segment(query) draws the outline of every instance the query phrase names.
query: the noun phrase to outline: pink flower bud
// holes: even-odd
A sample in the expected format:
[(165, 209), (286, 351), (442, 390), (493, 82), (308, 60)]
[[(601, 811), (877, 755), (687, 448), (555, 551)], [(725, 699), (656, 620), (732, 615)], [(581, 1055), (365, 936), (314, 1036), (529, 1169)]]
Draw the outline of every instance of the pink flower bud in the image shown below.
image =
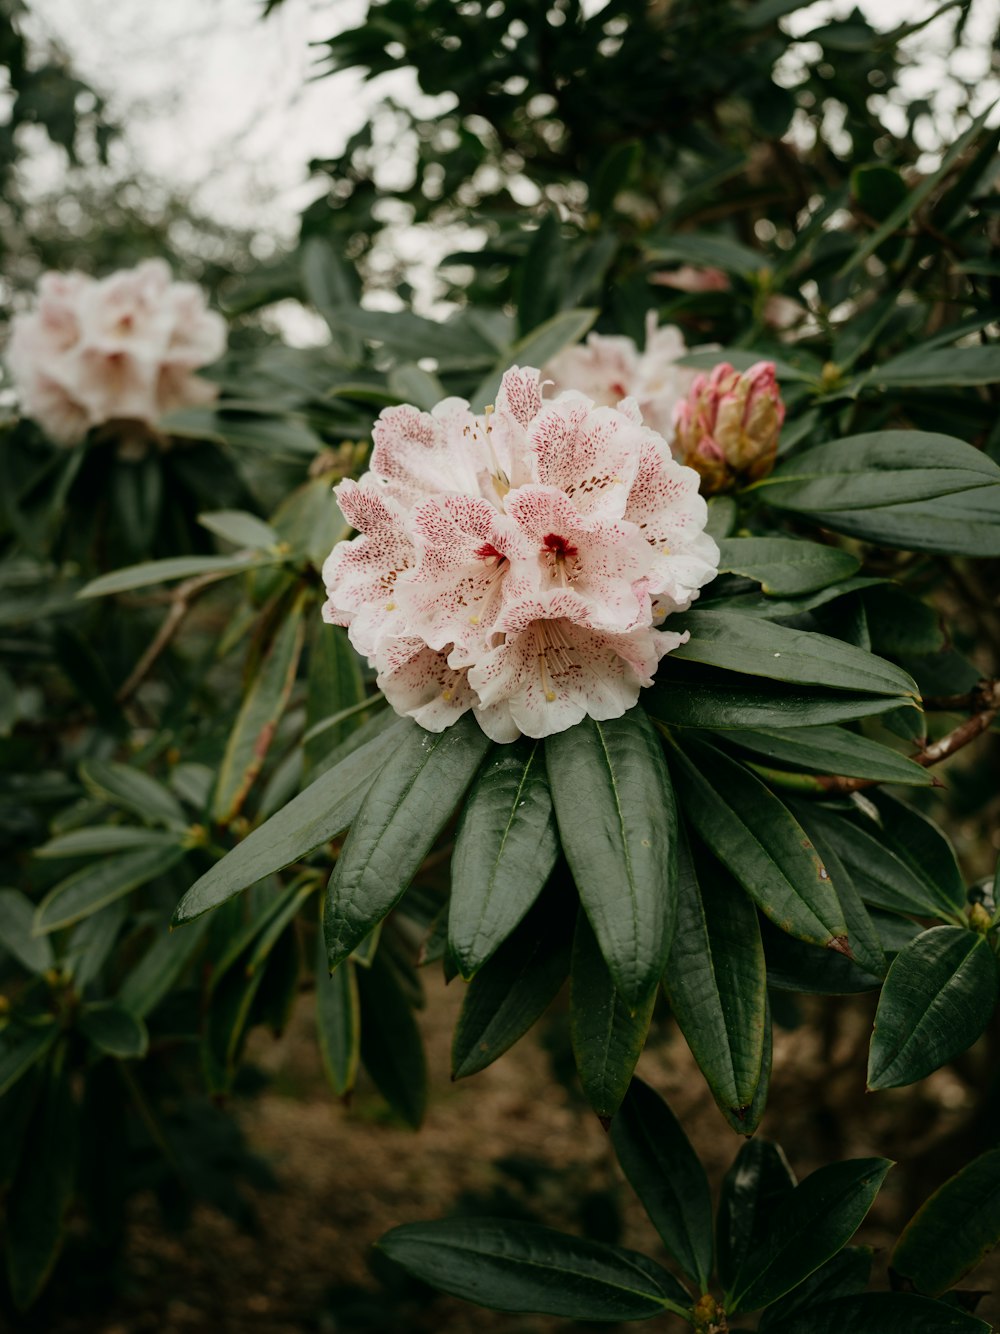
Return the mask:
[(775, 378), (775, 363), (760, 361), (741, 374), (725, 363), (717, 365), (709, 375), (698, 375), (687, 397), (675, 409), (673, 449), (676, 457), (701, 474), (703, 492), (710, 494), (758, 480), (772, 471), (785, 410)]

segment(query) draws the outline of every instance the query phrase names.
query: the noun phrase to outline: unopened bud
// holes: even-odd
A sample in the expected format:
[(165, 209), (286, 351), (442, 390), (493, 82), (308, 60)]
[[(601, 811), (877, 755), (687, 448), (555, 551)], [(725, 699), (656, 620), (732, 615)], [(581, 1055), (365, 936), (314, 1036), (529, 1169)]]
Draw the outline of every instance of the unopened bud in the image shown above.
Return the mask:
[(770, 362), (759, 362), (741, 374), (725, 362), (715, 367), (710, 375), (698, 375), (688, 396), (675, 410), (673, 450), (680, 461), (696, 470), (703, 479), (702, 490), (709, 495), (768, 476), (774, 465), (780, 429), (786, 413), (775, 378), (775, 365)]

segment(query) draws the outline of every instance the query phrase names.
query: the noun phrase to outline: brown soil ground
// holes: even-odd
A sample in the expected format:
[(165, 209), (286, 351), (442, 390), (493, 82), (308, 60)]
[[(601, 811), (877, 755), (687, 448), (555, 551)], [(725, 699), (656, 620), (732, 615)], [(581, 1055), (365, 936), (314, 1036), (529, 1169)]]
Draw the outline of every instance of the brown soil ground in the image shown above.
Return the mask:
[[(255, 1197), (261, 1228), (253, 1237), (212, 1211), (200, 1210), (183, 1236), (164, 1232), (153, 1200), (140, 1197), (132, 1207), (127, 1252), (131, 1288), (105, 1316), (61, 1319), (44, 1334), (335, 1334), (361, 1326), (341, 1322), (331, 1290), (348, 1284), (378, 1290), (369, 1266), (374, 1241), (396, 1223), (447, 1215), (463, 1193), (483, 1197), (511, 1182), (495, 1164), (507, 1154), (544, 1160), (560, 1171), (547, 1177), (529, 1204), (548, 1224), (573, 1228), (582, 1196), (610, 1189), (624, 1216), (623, 1242), (663, 1259), (657, 1238), (621, 1177), (602, 1126), (571, 1092), (553, 1079), (549, 1056), (534, 1033), (483, 1074), (457, 1084), (449, 1082), (448, 1049), (462, 984), (447, 988), (429, 977), (429, 1003), (422, 1019), (428, 1050), (432, 1096), (425, 1125), (415, 1133), (392, 1122), (376, 1092), (362, 1085), (349, 1110), (329, 1097), (319, 1068), (307, 996), (282, 1040), (256, 1039), (250, 1055), (271, 1077), (265, 1094), (241, 1104), (240, 1118), (251, 1146), (269, 1162), (280, 1188)], [(877, 1247), (882, 1274), (898, 1228), (931, 1189), (972, 1155), (964, 1127), (972, 1106), (971, 1087), (947, 1070), (911, 1089), (870, 1097), (863, 1095), (865, 1054), (874, 998), (809, 1002), (809, 1022), (790, 1032), (777, 1029), (771, 1101), (761, 1133), (782, 1143), (799, 1177), (831, 1158), (905, 1152), (857, 1239)], [(639, 1071), (667, 1097), (703, 1158), (715, 1189), (741, 1143), (721, 1118), (671, 1018), (658, 1019)], [(452, 1299), (419, 1296), (397, 1302), (390, 1323), (365, 1325), (374, 1334), (537, 1334), (583, 1328), (565, 1321), (484, 1312)], [(970, 1287), (1000, 1287), (1000, 1267), (987, 1261), (972, 1278)], [(1000, 1325), (1000, 1303), (990, 1295), (978, 1313)], [(642, 1326), (676, 1333), (687, 1327), (669, 1317)], [(972, 1055), (977, 1079), (990, 1054), (979, 1048)]]

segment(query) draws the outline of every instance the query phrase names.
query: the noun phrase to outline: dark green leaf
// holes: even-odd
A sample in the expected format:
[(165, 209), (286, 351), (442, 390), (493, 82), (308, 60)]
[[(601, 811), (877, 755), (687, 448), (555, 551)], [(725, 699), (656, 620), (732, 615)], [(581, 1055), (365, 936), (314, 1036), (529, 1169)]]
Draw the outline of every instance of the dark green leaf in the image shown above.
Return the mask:
[(165, 832), (144, 827), (121, 825), (107, 825), (74, 830), (57, 836), (34, 851), (34, 856), (44, 858), (66, 858), (95, 855), (147, 847), (169, 848), (181, 846), (185, 835), (181, 830)]
[(682, 845), (680, 859), (680, 886), (677, 928), (664, 977), (664, 987), (677, 1022), (720, 1107), (737, 1119), (745, 1118), (758, 1087), (762, 1064), (766, 1024), (766, 973), (757, 915), (752, 903), (717, 862), (702, 867), (700, 877), (687, 847)]
[(881, 713), (913, 702), (907, 698), (849, 694), (836, 691), (808, 690), (733, 674), (731, 683), (675, 679), (661, 666), (658, 683), (643, 693), (643, 706), (656, 718), (674, 726), (717, 729), (740, 728), (789, 728), (841, 722)]
[(578, 916), (572, 955), (570, 979), (570, 1021), (573, 1052), (584, 1093), (596, 1114), (605, 1122), (615, 1114), (628, 1090), (630, 1080), (646, 1039), (656, 998), (655, 990), (633, 1013), (624, 1003), (613, 982), (585, 914), (581, 911)]
[(717, 1222), (717, 1244), (719, 1276), (725, 1287), (731, 1288), (739, 1275), (747, 1269), (747, 1256), (759, 1249), (773, 1218), (783, 1210), (796, 1184), (795, 1177), (780, 1147), (764, 1139), (754, 1139), (744, 1145), (723, 1180)]
[(843, 950), (848, 930), (828, 872), (805, 833), (788, 810), (753, 774), (712, 747), (687, 741), (684, 752), (675, 751), (671, 754), (678, 767), (678, 789), (687, 815), (703, 842), (781, 930), (814, 944)]
[(346, 958), (401, 897), (466, 790), (490, 743), (473, 717), (467, 713), (442, 733), (428, 733), (415, 724), (399, 733), (391, 762), (378, 773), (349, 832), (329, 885), (323, 926), (331, 969)]
[(307, 774), (314, 777), (335, 747), (342, 743), (368, 714), (364, 711), (346, 716), (340, 722), (322, 727), (323, 722), (353, 708), (365, 700), (366, 694), (360, 659), (351, 645), (343, 628), (328, 625), (316, 617), (309, 642), (308, 685), (306, 708), (305, 766)]
[(345, 961), (330, 973), (327, 968), (325, 946), (320, 934), (316, 972), (316, 1023), (323, 1066), (332, 1088), (338, 1096), (345, 1096), (354, 1086), (360, 1054), (361, 1019), (358, 987), (353, 963)]
[(873, 1090), (903, 1086), (923, 1078), (969, 1047), (982, 1032), (994, 1011), (1000, 991), (996, 961), (986, 937), (962, 927), (940, 926), (924, 932), (899, 953), (890, 968), (878, 1005), (868, 1067), (868, 1087)]
[[(361, 1022), (360, 1056), (366, 1070), (391, 1107), (412, 1127), (418, 1128), (423, 1118), (427, 1094), (427, 1074), (422, 1041), (411, 1008), (384, 953), (382, 949), (376, 953), (369, 968), (355, 971), (360, 999)], [(354, 966), (345, 961), (338, 966), (342, 969)]]
[(775, 728), (757, 729), (732, 729), (725, 731), (726, 738), (746, 750), (822, 774), (846, 776), (913, 785), (929, 785), (933, 780), (926, 769), (890, 748), (843, 728), (806, 726), (789, 730)]
[(993, 1149), (976, 1158), (934, 1192), (904, 1228), (892, 1256), (891, 1267), (894, 1273), (908, 1279), (918, 1291), (936, 1297), (959, 1282), (1000, 1240), (1000, 1149)]
[(84, 1035), (105, 1054), (119, 1059), (140, 1058), (145, 1055), (148, 1047), (148, 1034), (143, 1020), (128, 1010), (114, 1004), (96, 1004), (83, 1007), (80, 1013), (79, 1026)]
[(524, 739), (514, 745), (498, 746), (489, 754), (465, 804), (458, 829), (452, 863), (452, 890), (448, 918), (449, 946), (463, 976), (471, 977), (509, 935), (537, 898), (554, 865), (559, 849), (541, 742)]
[(777, 1303), (767, 1308), (759, 1327), (761, 1331), (770, 1330), (777, 1324), (814, 1306), (844, 1296), (855, 1295), (864, 1291), (868, 1284), (872, 1266), (873, 1252), (871, 1247), (848, 1246), (834, 1256)]
[(620, 718), (602, 723), (591, 718), (546, 739), (546, 766), (563, 849), (604, 957), (626, 1004), (636, 1008), (660, 982), (672, 938), (676, 908), (677, 843), (675, 806), (669, 776), (657, 736), (644, 712), (638, 707)]
[(37, 907), (34, 930), (39, 933), (49, 932), (76, 922), (171, 869), (185, 855), (182, 848), (166, 849), (154, 847), (125, 853), (91, 864), (63, 880), (47, 893)]
[(181, 932), (169, 931), (161, 925), (154, 937), (152, 945), (126, 976), (118, 993), (118, 1003), (139, 1018), (145, 1018), (169, 992), (194, 955), (209, 924), (209, 918), (203, 918), (189, 930)]
[(0, 890), (0, 946), (11, 954), (30, 972), (40, 974), (52, 967), (54, 960), (51, 944), (47, 937), (34, 935), (33, 930), (35, 906), (21, 891), (13, 889)]
[(166, 825), (181, 829), (188, 823), (183, 810), (171, 791), (162, 783), (137, 768), (116, 762), (89, 760), (80, 765), (80, 778), (90, 794), (101, 801), (132, 812), (148, 823)]
[(688, 631), (691, 637), (672, 651), (676, 658), (743, 673), (798, 684), (897, 696), (919, 694), (911, 677), (897, 666), (833, 637), (791, 629), (743, 615), (720, 611), (695, 611), (671, 618), (671, 630)]
[(720, 543), (719, 571), (739, 574), (761, 583), (764, 594), (776, 596), (795, 596), (821, 589), (850, 577), (860, 568), (860, 560), (851, 553), (836, 548), (797, 539), (783, 538), (725, 538)]
[(79, 597), (96, 597), (125, 592), (155, 584), (210, 574), (221, 577), (276, 563), (279, 558), (273, 555), (263, 556), (257, 551), (249, 554), (240, 553), (230, 556), (183, 556), (133, 565), (99, 577), (89, 582), (80, 592)]
[(688, 1139), (665, 1101), (650, 1087), (636, 1078), (611, 1125), (612, 1141), (622, 1169), (643, 1204), (666, 1249), (682, 1270), (706, 1292), (713, 1262), (712, 1209), (706, 1174)]
[(599, 314), (598, 309), (577, 309), (560, 312), (518, 341), (504, 354), (475, 391), (470, 400), (474, 411), (480, 411), (494, 400), (504, 372), (513, 365), (542, 367), (565, 347), (578, 341), (588, 332)]
[(402, 1225), (383, 1236), (378, 1246), (394, 1261), (429, 1284), (451, 1294), (497, 1310), (540, 1313), (603, 1322), (643, 1319), (671, 1310), (683, 1312), (688, 1303), (676, 1280), (640, 1253), (562, 1234), (530, 1223), (466, 1218)]
[(850, 1296), (813, 1306), (789, 1319), (768, 1327), (769, 1334), (923, 1334), (990, 1334), (990, 1326), (980, 1319), (926, 1298), (906, 1293), (870, 1293), (857, 1296)]
[(911, 807), (884, 792), (877, 791), (870, 794), (869, 799), (877, 809), (884, 837), (900, 858), (934, 891), (937, 898), (959, 912), (965, 908), (966, 896), (964, 880), (953, 849), (942, 829), (933, 821)]
[(302, 858), (341, 833), (352, 823), (381, 765), (412, 724), (398, 719), (390, 729), (376, 736), (316, 780), (283, 809), (260, 826), (198, 880), (185, 895), (175, 911), (174, 924), (183, 924), (218, 906), (260, 880)]
[(758, 1242), (748, 1251), (732, 1281), (726, 1305), (729, 1311), (753, 1311), (778, 1299), (826, 1262), (849, 1241), (871, 1206), (891, 1163), (883, 1158), (856, 1159), (819, 1168), (787, 1195), (762, 1229)]
[(4, 1096), (46, 1053), (57, 1036), (57, 1025), (53, 1022), (21, 1030), (7, 1029), (0, 1038), (0, 1097)]

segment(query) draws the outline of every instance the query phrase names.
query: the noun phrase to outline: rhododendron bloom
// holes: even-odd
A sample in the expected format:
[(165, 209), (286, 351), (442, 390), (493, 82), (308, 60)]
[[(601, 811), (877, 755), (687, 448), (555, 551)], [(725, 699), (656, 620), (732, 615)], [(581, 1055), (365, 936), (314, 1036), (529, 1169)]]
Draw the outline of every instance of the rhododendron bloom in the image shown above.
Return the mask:
[(696, 375), (695, 371), (677, 364), (687, 351), (682, 334), (675, 326), (658, 327), (655, 312), (650, 312), (647, 319), (645, 348), (641, 353), (632, 338), (591, 333), (584, 344), (564, 349), (543, 368), (542, 380), (553, 382), (556, 391), (575, 390), (582, 392), (599, 405), (614, 407), (627, 398), (634, 398), (638, 404), (644, 424), (670, 440), (674, 409), (688, 391)]
[(14, 317), (7, 359), (19, 391), (23, 413), (35, 420), (54, 441), (68, 446), (79, 442), (90, 428), (110, 421), (151, 423), (172, 409), (212, 401), (217, 387), (195, 375), (194, 371), (218, 359), (226, 348), (226, 325), (221, 316), (207, 309), (203, 292), (194, 284), (172, 282), (168, 266), (162, 260), (150, 260), (97, 281), (79, 273), (46, 273), (41, 277), (35, 309)]
[(615, 409), (571, 391), (545, 401), (538, 370), (514, 367), (504, 376), (495, 407), (477, 416), (463, 399), (447, 399), (429, 414), (406, 405), (384, 410), (375, 426), (371, 470), (358, 481), (343, 480), (335, 489), (342, 511), (359, 535), (334, 547), (324, 566), (326, 620), (347, 627), (352, 644), (376, 668), (378, 684), (394, 708), (432, 731), (442, 730), (471, 708), (488, 736), (504, 743), (525, 734), (541, 738), (587, 717), (617, 718), (636, 703), (640, 689), (651, 684), (659, 659), (687, 636), (656, 627), (672, 611), (686, 608), (716, 572), (719, 549), (704, 530), (708, 511), (694, 471), (673, 460), (665, 439), (647, 426), (631, 398)]
[(725, 363), (716, 366), (710, 375), (698, 376), (686, 401), (678, 406), (675, 419), (674, 451), (703, 478), (703, 489), (709, 494), (763, 478), (773, 469), (785, 409), (775, 378), (775, 365), (760, 361), (741, 374)]

